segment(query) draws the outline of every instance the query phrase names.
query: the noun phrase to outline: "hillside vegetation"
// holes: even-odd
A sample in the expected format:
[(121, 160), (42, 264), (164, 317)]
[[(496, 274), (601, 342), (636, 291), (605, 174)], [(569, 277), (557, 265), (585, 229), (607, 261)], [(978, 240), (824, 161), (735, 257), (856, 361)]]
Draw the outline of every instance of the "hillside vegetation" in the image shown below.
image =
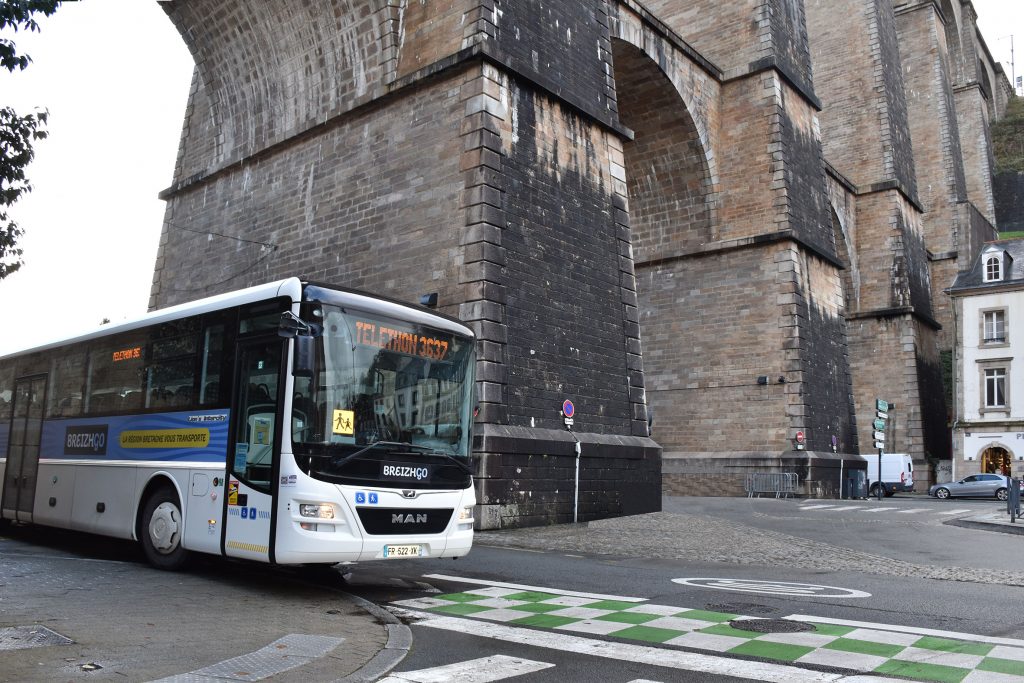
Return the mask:
[(997, 172), (1011, 171), (1024, 172), (1024, 98), (1014, 97), (1009, 101), (1005, 117), (992, 126), (991, 131)]

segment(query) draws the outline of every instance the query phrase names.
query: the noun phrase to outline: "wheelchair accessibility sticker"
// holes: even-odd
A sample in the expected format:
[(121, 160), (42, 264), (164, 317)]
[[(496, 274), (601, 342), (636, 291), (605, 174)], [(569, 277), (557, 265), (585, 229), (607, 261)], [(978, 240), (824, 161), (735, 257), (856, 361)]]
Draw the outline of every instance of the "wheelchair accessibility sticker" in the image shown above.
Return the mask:
[(357, 492), (355, 495), (355, 502), (359, 505), (366, 505), (364, 504), (377, 505), (379, 502), (379, 497), (378, 493), (372, 492), (368, 493), (364, 492)]

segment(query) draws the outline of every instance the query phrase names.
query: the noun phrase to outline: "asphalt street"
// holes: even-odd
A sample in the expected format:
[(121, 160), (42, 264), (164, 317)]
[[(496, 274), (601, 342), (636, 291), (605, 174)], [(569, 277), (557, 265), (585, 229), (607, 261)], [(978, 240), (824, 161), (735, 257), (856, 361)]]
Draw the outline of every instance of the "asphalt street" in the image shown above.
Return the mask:
[[(155, 571), (143, 563), (134, 544), (38, 528), (10, 528), (0, 535), (0, 681), (154, 680), (397, 681), (438, 680), (623, 680), (783, 680), (804, 671), (815, 680), (840, 680), (852, 674), (843, 667), (871, 666), (909, 677), (893, 647), (920, 654), (931, 633), (964, 633), (985, 639), (988, 655), (955, 654), (964, 683), (1024, 681), (1024, 658), (1017, 678), (1013, 654), (1024, 650), (1024, 622), (1017, 608), (998, 619), (998, 610), (1024, 602), (1024, 537), (998, 515), (996, 503), (987, 501), (938, 501), (910, 495), (882, 501), (827, 501), (715, 498), (665, 498), (663, 512), (576, 525), (480, 532), (473, 552), (461, 561), (390, 562), (355, 566), (345, 582), (334, 572), (279, 568), (207, 557), (180, 574)], [(764, 650), (764, 642), (732, 641), (738, 633), (713, 621), (738, 617), (817, 619), (818, 637), (763, 636), (796, 641)], [(727, 591), (695, 581), (709, 577), (728, 582), (788, 582), (856, 588), (863, 596), (852, 599)], [(866, 631), (871, 652), (840, 660), (833, 650), (852, 639), (827, 632), (862, 624), (883, 625)], [(884, 624), (925, 629), (912, 646), (870, 642), (898, 638)], [(522, 621), (524, 611), (555, 611), (551, 618)], [(780, 663), (781, 652), (801, 655), (800, 661)], [(591, 648), (626, 659), (596, 656)], [(657, 616), (656, 627), (639, 622)], [(594, 623), (575, 615), (598, 615)], [(948, 680), (922, 675), (912, 680)]]

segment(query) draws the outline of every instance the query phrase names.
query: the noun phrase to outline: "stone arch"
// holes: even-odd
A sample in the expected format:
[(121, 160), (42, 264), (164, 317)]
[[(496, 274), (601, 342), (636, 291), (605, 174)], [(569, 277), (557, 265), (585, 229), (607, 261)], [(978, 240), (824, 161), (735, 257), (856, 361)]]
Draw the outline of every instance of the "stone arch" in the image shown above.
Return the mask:
[[(702, 372), (700, 355), (691, 352), (701, 344), (694, 323), (709, 294), (690, 292), (687, 284), (695, 274), (691, 258), (716, 238), (715, 161), (708, 147), (707, 120), (701, 117), (710, 104), (700, 102), (697, 91), (679, 87), (680, 73), (670, 68), (675, 59), (666, 55), (667, 45), (652, 40), (636, 42), (612, 38), (612, 57), (620, 122), (634, 132), (634, 139), (623, 142), (623, 162), (635, 267), (648, 408), (655, 416), (654, 435), (666, 452), (693, 451), (699, 410), (689, 399), (684, 386)], [(716, 269), (723, 266), (713, 258), (702, 267)], [(642, 33), (622, 32), (635, 38)]]
[(836, 254), (844, 269), (840, 273), (844, 305), (843, 310), (847, 313), (858, 310), (859, 306), (859, 294), (860, 278), (857, 266), (857, 253), (850, 233), (839, 214), (834, 207), (830, 206), (830, 219), (835, 245)]
[(237, 161), (308, 129), (381, 91), (393, 63), (396, 22), (393, 7), (385, 0), (335, 0), (326, 4), (291, 1), (272, 3), (222, 3), (217, 0), (200, 0), (184, 3), (167, 3), (167, 12), (196, 61), (196, 89), (201, 92), (202, 110), (194, 113), (204, 119), (215, 167)]
[[(720, 179), (719, 166), (714, 150), (717, 144), (717, 136), (714, 123), (720, 117), (719, 104), (722, 75), (717, 69), (705, 61), (677, 37), (664, 33), (664, 25), (657, 31), (646, 21), (624, 5), (619, 4), (610, 26), (614, 68), (618, 75), (624, 66), (623, 59), (637, 64), (640, 52), (651, 62), (645, 67), (650, 76), (670, 83), (691, 122), (704, 155), (707, 168), (707, 204), (712, 215), (716, 214), (719, 203), (718, 190)], [(621, 85), (617, 83), (618, 105), (621, 113), (625, 98)]]
[(994, 102), (994, 87), (990, 72), (986, 64), (983, 60), (979, 59), (977, 68), (978, 72), (978, 79), (981, 84), (984, 93), (990, 102)]
[(940, 6), (944, 21), (949, 73), (955, 83), (963, 82), (964, 71), (963, 66), (963, 56), (960, 35), (960, 20), (956, 10), (950, 0), (941, 0)]
[(639, 264), (692, 251), (713, 240), (714, 211), (711, 190), (714, 184), (705, 144), (697, 123), (672, 83), (656, 63), (634, 45), (613, 39), (612, 44), (620, 121), (634, 132), (634, 139), (623, 144), (633, 240), (634, 260)]

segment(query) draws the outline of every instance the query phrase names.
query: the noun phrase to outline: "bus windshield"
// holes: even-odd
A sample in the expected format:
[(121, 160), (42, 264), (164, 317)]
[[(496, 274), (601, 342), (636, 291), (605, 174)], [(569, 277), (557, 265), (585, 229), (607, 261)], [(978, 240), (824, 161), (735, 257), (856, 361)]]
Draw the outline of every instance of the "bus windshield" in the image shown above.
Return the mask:
[[(316, 340), (313, 378), (295, 377), (293, 403), (292, 438), (295, 455), (315, 456), (301, 465), (312, 475), (343, 476), (344, 456), (359, 451), (381, 455), (398, 451), (410, 455), (440, 455), (469, 460), (474, 349), (472, 339), (417, 324), (319, 302), (311, 315), (304, 317), (323, 326), (323, 332)], [(332, 463), (337, 463), (338, 471), (332, 472)]]

